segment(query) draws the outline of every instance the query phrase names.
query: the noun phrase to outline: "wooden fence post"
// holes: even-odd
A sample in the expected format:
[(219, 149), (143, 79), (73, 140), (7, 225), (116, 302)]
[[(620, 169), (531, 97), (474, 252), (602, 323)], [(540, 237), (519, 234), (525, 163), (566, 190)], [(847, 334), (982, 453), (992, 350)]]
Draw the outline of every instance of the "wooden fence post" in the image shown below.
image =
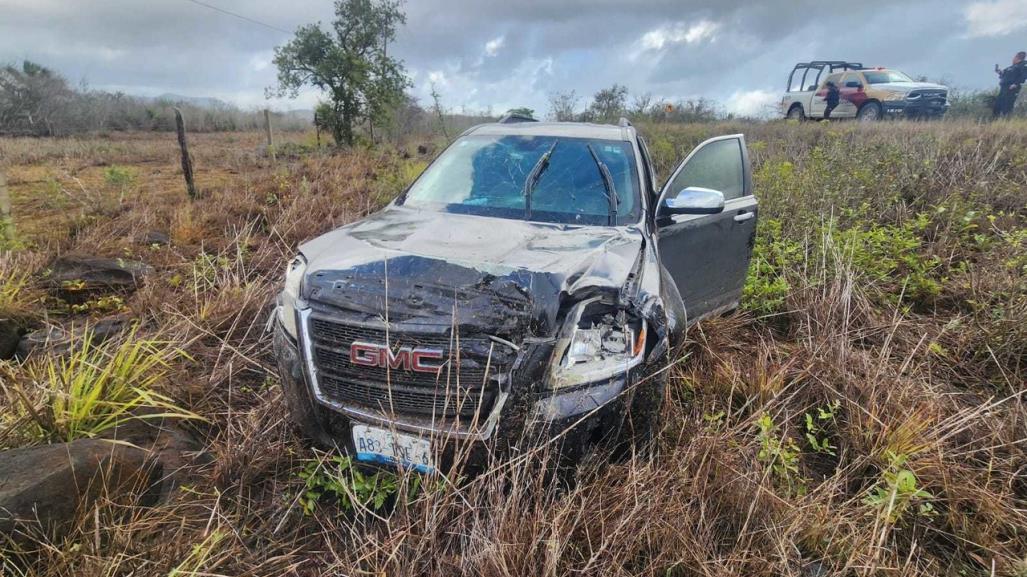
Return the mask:
[(0, 168), (0, 247), (1, 247), (15, 240), (15, 234), (12, 215), (11, 214), (12, 210), (10, 196), (6, 184), (4, 172)]
[(9, 194), (7, 189), (5, 176), (3, 171), (0, 169), (0, 220), (8, 218), (11, 212), (11, 203)]
[(184, 120), (180, 109), (174, 108), (178, 141), (181, 154), (181, 162), (189, 198), (194, 201), (197, 197), (197, 191), (194, 183), (192, 162), (188, 151), (186, 139)]
[(276, 162), (276, 154), (274, 146), (272, 126), (271, 123), (271, 117), (269, 109), (265, 108), (264, 113), (265, 126), (268, 151), (272, 160), (272, 163)]

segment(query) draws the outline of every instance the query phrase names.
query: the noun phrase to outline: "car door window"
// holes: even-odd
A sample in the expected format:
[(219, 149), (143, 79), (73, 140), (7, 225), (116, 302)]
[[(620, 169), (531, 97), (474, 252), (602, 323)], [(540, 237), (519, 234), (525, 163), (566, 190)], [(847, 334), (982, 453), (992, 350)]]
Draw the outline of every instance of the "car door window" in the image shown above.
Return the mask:
[(807, 91), (815, 91), (818, 85), (819, 79), (823, 72), (823, 68), (816, 69), (812, 69), (808, 72), (804, 81)]
[(742, 149), (740, 140), (735, 137), (711, 142), (697, 150), (674, 177), (669, 186), (668, 194), (675, 195), (683, 189), (689, 187), (700, 187), (720, 191), (726, 200), (742, 197), (745, 193), (745, 180)]
[(841, 88), (840, 81), (842, 74), (831, 74), (826, 78), (824, 82), (824, 86), (826, 86), (828, 82), (834, 83), (836, 87)]
[(794, 68), (790, 81), (789, 92), (793, 92), (802, 91), (803, 87), (803, 79), (808, 68)]

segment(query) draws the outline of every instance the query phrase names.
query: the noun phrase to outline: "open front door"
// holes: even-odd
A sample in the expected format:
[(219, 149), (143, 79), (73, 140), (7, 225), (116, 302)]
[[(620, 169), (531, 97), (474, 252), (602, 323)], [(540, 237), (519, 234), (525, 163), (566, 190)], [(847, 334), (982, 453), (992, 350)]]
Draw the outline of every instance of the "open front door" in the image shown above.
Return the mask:
[[(713, 138), (697, 146), (677, 169), (662, 190), (656, 214), (658, 246), (661, 260), (673, 279), (684, 302), (688, 324), (715, 313), (736, 307), (740, 300), (755, 239), (757, 202), (753, 194), (751, 169), (743, 134)], [(674, 204), (680, 207), (687, 205), (686, 197), (693, 198), (696, 190), (722, 193), (724, 207), (709, 207), (708, 214), (675, 214)]]

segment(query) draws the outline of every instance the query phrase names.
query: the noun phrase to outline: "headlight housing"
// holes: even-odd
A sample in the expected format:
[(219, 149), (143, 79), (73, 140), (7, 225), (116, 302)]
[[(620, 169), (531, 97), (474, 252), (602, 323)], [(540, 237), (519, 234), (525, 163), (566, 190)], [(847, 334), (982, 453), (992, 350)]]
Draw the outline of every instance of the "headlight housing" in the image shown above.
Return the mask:
[(556, 346), (549, 376), (550, 387), (554, 390), (603, 381), (622, 374), (641, 363), (645, 354), (647, 333), (644, 321), (630, 316), (625, 312), (596, 298), (581, 302), (570, 311)]
[(279, 314), (279, 319), (287, 333), (295, 339), (299, 335), (296, 323), (296, 307), (299, 300), (302, 281), (307, 267), (306, 259), (302, 255), (298, 255), (289, 264), (286, 270), (284, 286), (280, 299)]

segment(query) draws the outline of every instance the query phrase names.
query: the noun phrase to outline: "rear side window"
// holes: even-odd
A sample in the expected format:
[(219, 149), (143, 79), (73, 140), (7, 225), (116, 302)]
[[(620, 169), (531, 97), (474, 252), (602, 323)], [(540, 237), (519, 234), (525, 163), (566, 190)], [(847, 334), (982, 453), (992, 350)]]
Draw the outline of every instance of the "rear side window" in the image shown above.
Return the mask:
[(741, 143), (736, 137), (709, 143), (697, 150), (694, 156), (688, 160), (672, 181), (668, 194), (675, 195), (686, 187), (700, 187), (721, 191), (726, 201), (744, 196), (744, 170)]
[(802, 91), (803, 87), (803, 79), (808, 69), (804, 68), (797, 68), (793, 70), (790, 80), (790, 84), (788, 90), (790, 92)]
[(813, 69), (812, 67), (807, 73), (804, 82), (806, 86), (805, 90), (810, 91), (815, 91), (818, 85), (819, 78), (823, 71), (823, 68)]

